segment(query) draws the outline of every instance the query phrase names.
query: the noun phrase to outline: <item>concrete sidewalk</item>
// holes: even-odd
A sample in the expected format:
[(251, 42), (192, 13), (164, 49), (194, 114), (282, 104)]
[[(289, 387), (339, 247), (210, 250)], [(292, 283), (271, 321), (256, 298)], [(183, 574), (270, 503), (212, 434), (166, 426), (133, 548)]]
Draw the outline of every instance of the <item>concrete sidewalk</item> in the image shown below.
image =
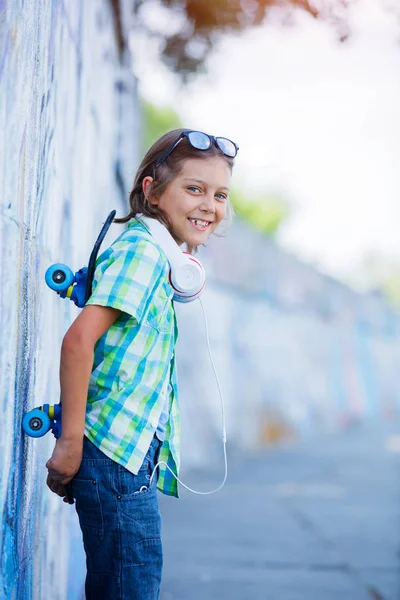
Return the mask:
[[(400, 423), (384, 425), (354, 426), (345, 432), (316, 437), (300, 445), (268, 448), (252, 456), (230, 458), (227, 483), (221, 491), (211, 496), (197, 496), (183, 490), (181, 500), (160, 497), (163, 522), (165, 562), (161, 600), (400, 600), (400, 488), (399, 447)], [(192, 473), (184, 479), (187, 484), (199, 490), (214, 489), (221, 473)]]

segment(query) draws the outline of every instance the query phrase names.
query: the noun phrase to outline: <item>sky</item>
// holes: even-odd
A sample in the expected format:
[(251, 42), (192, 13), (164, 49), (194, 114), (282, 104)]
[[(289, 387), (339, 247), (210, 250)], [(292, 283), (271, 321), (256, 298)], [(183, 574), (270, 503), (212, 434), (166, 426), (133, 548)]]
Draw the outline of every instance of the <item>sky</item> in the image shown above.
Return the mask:
[[(144, 37), (134, 51), (134, 63), (141, 94), (156, 105), (175, 107), (185, 126), (232, 138), (241, 146), (236, 163), (233, 183), (248, 195), (278, 191), (291, 203), (291, 213), (278, 235), (278, 243), (300, 258), (343, 280), (361, 282), (360, 265), (367, 255), (374, 254), (389, 260), (400, 260), (400, 18), (382, 8), (382, 0), (358, 0), (349, 14), (350, 39), (341, 45), (334, 27), (298, 13), (292, 26), (283, 27), (274, 15), (265, 25), (238, 36), (223, 37), (207, 63), (207, 73), (197, 77), (185, 87), (158, 60), (156, 46)], [(161, 24), (166, 15), (160, 13), (156, 21)]]

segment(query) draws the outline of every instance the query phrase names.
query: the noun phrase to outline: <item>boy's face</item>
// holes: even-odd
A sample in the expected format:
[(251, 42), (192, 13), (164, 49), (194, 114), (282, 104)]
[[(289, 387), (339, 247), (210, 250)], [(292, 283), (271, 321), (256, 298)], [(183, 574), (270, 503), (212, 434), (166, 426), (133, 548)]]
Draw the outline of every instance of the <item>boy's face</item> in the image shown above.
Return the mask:
[(226, 214), (231, 174), (229, 167), (223, 158), (217, 156), (203, 159), (192, 158), (185, 161), (181, 172), (166, 188), (160, 197), (152, 200), (167, 216), (170, 223), (170, 233), (178, 244), (186, 243), (192, 246), (198, 246), (204, 243), (208, 236), (215, 230)]

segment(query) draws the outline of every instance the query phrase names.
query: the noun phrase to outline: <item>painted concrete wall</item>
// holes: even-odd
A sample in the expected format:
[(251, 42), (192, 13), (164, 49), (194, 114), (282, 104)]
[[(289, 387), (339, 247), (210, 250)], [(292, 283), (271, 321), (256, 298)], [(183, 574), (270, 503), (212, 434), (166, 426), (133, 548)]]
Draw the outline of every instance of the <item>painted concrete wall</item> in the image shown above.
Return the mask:
[[(358, 294), (279, 249), (273, 242), (236, 220), (225, 237), (212, 239), (199, 254), (206, 268), (208, 284), (202, 297), (208, 320), (211, 347), (225, 399), (229, 447), (241, 451), (284, 440), (293, 440), (322, 429), (327, 432), (367, 419), (373, 422), (400, 414), (400, 390), (398, 376), (400, 369), (400, 317), (376, 294)], [(204, 324), (200, 304), (178, 306), (180, 329), (178, 359), (182, 414), (182, 465), (184, 469), (206, 462), (215, 466), (216, 457), (220, 457), (222, 468), (220, 400), (207, 349)]]
[(2, 283), (0, 290), (0, 536), (1, 550), (0, 599), (48, 599), (55, 600), (81, 598), (83, 569), (76, 571), (68, 592), (69, 557), (77, 554), (70, 549), (71, 532), (76, 522), (69, 507), (47, 489), (45, 464), (55, 444), (52, 434), (35, 441), (20, 432), (23, 412), (47, 402), (53, 404), (59, 401), (58, 366), (61, 339), (77, 310), (48, 289), (44, 282), (45, 269), (53, 262), (65, 262), (76, 270), (87, 263), (91, 247), (109, 211), (116, 207), (121, 215), (123, 201), (137, 162), (136, 149), (138, 118), (135, 83), (128, 67), (118, 56), (112, 5), (108, 0), (94, 0), (89, 2), (53, 0), (1, 0), (0, 5), (0, 116), (1, 145), (0, 160), (0, 276)]

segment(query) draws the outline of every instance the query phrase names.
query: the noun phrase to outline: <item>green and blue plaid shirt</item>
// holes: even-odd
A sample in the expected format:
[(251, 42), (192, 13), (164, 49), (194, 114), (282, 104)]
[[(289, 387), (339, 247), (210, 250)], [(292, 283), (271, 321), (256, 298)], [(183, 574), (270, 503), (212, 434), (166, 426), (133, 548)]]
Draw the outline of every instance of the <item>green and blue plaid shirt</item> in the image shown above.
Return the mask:
[[(94, 351), (94, 362), (89, 384), (85, 426), (85, 434), (103, 453), (135, 474), (139, 471), (156, 430), (165, 402), (169, 393), (169, 417), (159, 459), (166, 462), (175, 474), (179, 472), (180, 426), (175, 359), (175, 345), (177, 337), (176, 317), (172, 301), (173, 291), (169, 283), (169, 263), (164, 251), (157, 245), (144, 225), (134, 220), (122, 234), (97, 260), (92, 294), (87, 304), (112, 307), (122, 312), (118, 319), (96, 343)], [(168, 469), (160, 464), (157, 488), (165, 494), (178, 496), (177, 482)]]

